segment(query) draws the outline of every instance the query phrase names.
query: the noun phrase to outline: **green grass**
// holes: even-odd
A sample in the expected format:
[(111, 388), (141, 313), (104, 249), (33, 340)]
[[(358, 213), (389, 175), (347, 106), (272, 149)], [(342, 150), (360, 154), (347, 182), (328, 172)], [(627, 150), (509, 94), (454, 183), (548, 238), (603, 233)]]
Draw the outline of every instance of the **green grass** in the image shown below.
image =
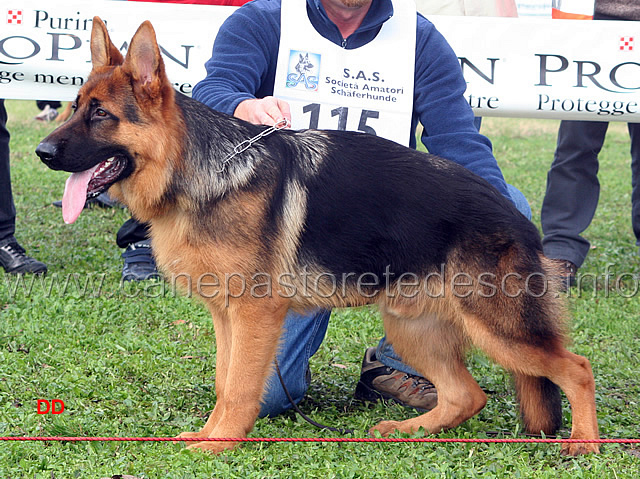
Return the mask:
[[(85, 211), (73, 226), (63, 225), (60, 210), (50, 204), (60, 198), (66, 174), (49, 171), (33, 154), (36, 145), (54, 126), (34, 123), (35, 102), (8, 101), (11, 133), (13, 187), (18, 214), (17, 237), (30, 254), (47, 263), (51, 272), (45, 282), (17, 284), (14, 278), (0, 274), (0, 436), (170, 436), (200, 427), (214, 404), (215, 352), (213, 329), (207, 313), (196, 301), (181, 297), (158, 282), (119, 288), (121, 261), (114, 234), (128, 215), (119, 209)], [(169, 443), (1, 443), (0, 448), (0, 478), (102, 478), (124, 473), (140, 478), (384, 477), (403, 478), (519, 477), (624, 478), (640, 477), (639, 447), (606, 445), (601, 456), (562, 458), (557, 445), (365, 444), (249, 444), (219, 456), (187, 451), (182, 446)], [(639, 437), (640, 412), (637, 356), (640, 348), (637, 295), (630, 277), (616, 289), (604, 290), (604, 274), (638, 273), (640, 268), (630, 224), (630, 178), (628, 138), (624, 125), (612, 125), (602, 156), (601, 180), (603, 188), (598, 214), (586, 234), (594, 246), (581, 272), (598, 276), (599, 284), (571, 290), (570, 306), (573, 318), (573, 351), (589, 357), (594, 367), (601, 434), (610, 438)], [(406, 419), (414, 414), (399, 407), (363, 406), (351, 400), (365, 347), (375, 343), (383, 332), (373, 308), (335, 312), (327, 339), (313, 360), (313, 383), (302, 408), (321, 423), (355, 429), (354, 436), (365, 437), (367, 429), (383, 418)], [(508, 180), (526, 193), (538, 221), (547, 170), (553, 155), (557, 121), (486, 119), (482, 129), (494, 142), (495, 152)], [(440, 437), (484, 438), (495, 432), (508, 438), (520, 434), (515, 401), (508, 375), (476, 352), (469, 357), (469, 368), (489, 397), (489, 404), (479, 415)], [(253, 437), (329, 437), (338, 435), (319, 431), (290, 413), (274, 419), (258, 420)], [(65, 412), (56, 416), (36, 414), (36, 400), (58, 398), (65, 401)], [(571, 416), (565, 403), (565, 425)], [(84, 289), (87, 276), (95, 281)], [(100, 295), (94, 291), (102, 280)], [(64, 279), (71, 279), (63, 292)]]

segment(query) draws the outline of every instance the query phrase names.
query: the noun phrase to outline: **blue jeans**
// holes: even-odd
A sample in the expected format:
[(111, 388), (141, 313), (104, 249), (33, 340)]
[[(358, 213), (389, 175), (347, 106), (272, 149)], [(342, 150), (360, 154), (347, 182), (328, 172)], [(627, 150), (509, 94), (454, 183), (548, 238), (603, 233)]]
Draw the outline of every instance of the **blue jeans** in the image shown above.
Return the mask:
[(512, 185), (507, 184), (507, 188), (513, 202), (516, 207), (527, 219), (531, 220), (532, 216), (532, 212), (529, 204), (526, 198), (522, 192)]
[[(287, 389), (297, 405), (302, 400), (310, 384), (309, 360), (316, 352), (324, 339), (327, 329), (331, 311), (319, 309), (302, 314), (290, 311), (286, 318), (280, 346), (277, 356), (278, 365)], [(285, 393), (275, 370), (268, 379), (265, 393), (263, 398), (260, 417), (275, 416), (291, 408), (291, 404)], [(377, 359), (385, 365), (409, 374), (418, 375), (416, 371), (402, 362), (401, 358), (395, 353), (391, 344), (383, 336), (378, 345), (376, 355)], [(527, 201), (523, 194), (513, 186), (508, 185), (509, 192), (517, 209), (531, 220), (531, 210)]]
[[(281, 337), (281, 342), (277, 357), (278, 366), (285, 383), (286, 387), (296, 404), (302, 400), (309, 386), (311, 377), (309, 367), (309, 360), (316, 352), (324, 339), (328, 325), (330, 314), (329, 310), (318, 309), (304, 314), (289, 311), (285, 319), (284, 330)], [(275, 369), (268, 379), (260, 413), (260, 417), (275, 416), (291, 408), (292, 404), (286, 396)]]

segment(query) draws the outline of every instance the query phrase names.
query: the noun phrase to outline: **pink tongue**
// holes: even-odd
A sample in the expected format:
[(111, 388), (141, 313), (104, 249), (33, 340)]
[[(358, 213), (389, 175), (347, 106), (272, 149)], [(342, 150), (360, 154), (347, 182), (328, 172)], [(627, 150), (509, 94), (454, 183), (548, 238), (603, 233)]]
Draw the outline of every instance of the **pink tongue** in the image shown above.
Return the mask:
[(74, 173), (67, 179), (62, 201), (62, 209), (64, 222), (70, 224), (76, 221), (83, 209), (85, 204), (88, 187), (89, 182), (98, 166), (97, 165), (83, 172)]

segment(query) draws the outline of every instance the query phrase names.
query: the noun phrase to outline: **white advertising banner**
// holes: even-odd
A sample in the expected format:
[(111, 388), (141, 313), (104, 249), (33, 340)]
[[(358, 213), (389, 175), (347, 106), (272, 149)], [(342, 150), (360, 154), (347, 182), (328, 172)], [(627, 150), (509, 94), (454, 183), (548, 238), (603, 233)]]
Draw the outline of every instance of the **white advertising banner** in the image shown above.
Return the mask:
[(446, 17), (433, 17), (432, 21), (447, 39), (458, 55), (468, 85), (466, 97), (478, 116), (500, 116), (612, 121), (640, 121), (640, 22), (542, 19), (532, 18)]
[(205, 76), (204, 62), (210, 58), (214, 38), (222, 22), (234, 11), (235, 7), (134, 2), (70, 0), (61, 1), (40, 0), (3, 0), (0, 10), (0, 98), (55, 100), (73, 100), (91, 70), (90, 40), (93, 16), (99, 16), (106, 24), (113, 43), (125, 54), (132, 36), (143, 21), (150, 20), (154, 26), (169, 77), (179, 91), (190, 94), (192, 86)]
[[(478, 116), (495, 116), (640, 122), (640, 22), (561, 20), (528, 18), (462, 17), (428, 16), (452, 46), (459, 58), (468, 87), (465, 95)], [(209, 58), (216, 31), (235, 7), (131, 2), (87, 1), (5, 0), (0, 8), (0, 98), (66, 100), (74, 99), (78, 89), (86, 79), (91, 67), (89, 45), (92, 19), (96, 14), (105, 20), (114, 44), (125, 54), (130, 39), (141, 22), (149, 19), (155, 28), (170, 78), (178, 90), (190, 95), (192, 86), (205, 76), (204, 63)]]

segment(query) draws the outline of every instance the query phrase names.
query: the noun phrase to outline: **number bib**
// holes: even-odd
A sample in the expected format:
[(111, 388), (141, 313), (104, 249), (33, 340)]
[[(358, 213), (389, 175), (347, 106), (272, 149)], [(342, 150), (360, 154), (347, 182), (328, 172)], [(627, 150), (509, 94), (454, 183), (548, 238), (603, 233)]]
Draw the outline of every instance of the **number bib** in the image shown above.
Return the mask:
[(360, 131), (380, 136), (408, 146), (411, 133), (411, 121), (413, 109), (413, 91), (415, 60), (416, 12), (414, 1), (393, 1), (394, 15), (384, 23), (375, 39), (362, 47), (350, 50), (338, 46), (318, 34), (308, 18), (305, 0), (282, 0), (281, 17), (281, 35), (273, 95), (290, 103), (292, 114), (292, 128), (297, 129), (334, 129)]

